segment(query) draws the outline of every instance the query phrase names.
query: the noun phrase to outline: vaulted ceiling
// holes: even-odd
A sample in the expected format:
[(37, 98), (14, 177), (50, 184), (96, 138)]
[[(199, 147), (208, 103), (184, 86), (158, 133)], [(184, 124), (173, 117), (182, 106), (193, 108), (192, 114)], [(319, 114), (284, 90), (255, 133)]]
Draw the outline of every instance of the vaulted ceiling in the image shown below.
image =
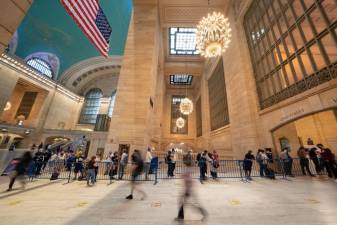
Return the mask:
[[(86, 59), (99, 56), (99, 53), (93, 45), (62, 6), (59, 0), (34, 0), (34, 2), (18, 29), (18, 45), (15, 54), (23, 59), (29, 55), (38, 52), (48, 52), (56, 55), (60, 61), (59, 77), (67, 69), (76, 63)], [(109, 55), (123, 55), (125, 43), (128, 31), (129, 24), (133, 6), (132, 0), (100, 0), (100, 4), (110, 23), (112, 30)]]

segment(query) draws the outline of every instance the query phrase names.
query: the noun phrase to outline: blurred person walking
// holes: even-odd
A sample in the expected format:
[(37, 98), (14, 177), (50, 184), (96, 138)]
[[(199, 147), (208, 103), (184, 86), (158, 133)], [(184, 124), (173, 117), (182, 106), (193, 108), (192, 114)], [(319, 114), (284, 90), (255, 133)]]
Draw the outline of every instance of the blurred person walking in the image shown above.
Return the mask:
[(30, 151), (26, 151), (19, 160), (20, 161), (16, 164), (15, 169), (11, 175), (10, 176), (10, 182), (7, 191), (11, 191), (16, 179), (19, 178), (21, 182), (23, 190), (25, 187), (26, 183), (25, 178), (25, 174), (32, 160), (32, 156)]
[[(182, 175), (184, 186), (183, 192), (180, 196), (179, 201), (178, 201), (180, 206), (178, 211), (178, 215), (176, 219), (178, 221), (183, 221), (185, 216), (184, 211), (184, 207), (187, 206), (191, 206), (199, 211), (202, 216), (202, 222), (206, 219), (208, 214), (206, 210), (199, 204), (196, 194), (193, 190), (193, 181), (192, 177), (193, 165), (193, 161), (191, 153), (191, 151), (189, 151), (183, 158), (183, 162), (185, 166), (184, 171)], [(206, 156), (202, 156), (200, 157), (204, 157)]]
[(146, 198), (146, 194), (143, 190), (138, 187), (137, 186), (136, 181), (138, 177), (139, 176), (140, 176), (144, 168), (144, 163), (141, 156), (140, 151), (136, 149), (131, 156), (131, 161), (132, 165), (131, 170), (131, 191), (130, 195), (127, 196), (126, 199), (131, 200), (133, 199), (133, 194), (135, 190), (136, 190), (141, 193), (142, 193), (142, 200)]

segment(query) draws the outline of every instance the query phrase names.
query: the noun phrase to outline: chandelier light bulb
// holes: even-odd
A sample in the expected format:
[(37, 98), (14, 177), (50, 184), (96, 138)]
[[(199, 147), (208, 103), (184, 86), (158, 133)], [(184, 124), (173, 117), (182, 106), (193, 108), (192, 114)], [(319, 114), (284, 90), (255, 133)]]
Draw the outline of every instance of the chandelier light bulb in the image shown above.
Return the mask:
[(188, 115), (192, 113), (193, 111), (193, 103), (189, 98), (185, 97), (185, 98), (181, 100), (180, 105), (180, 112), (185, 115)]
[(179, 117), (176, 121), (176, 125), (179, 129), (184, 127), (185, 125), (185, 120), (181, 117)]
[(197, 27), (196, 36), (196, 46), (199, 51), (201, 55), (207, 58), (219, 56), (228, 48), (230, 42), (231, 36), (231, 30), (230, 25), (227, 18), (225, 18), (223, 14), (216, 12), (211, 13), (213, 14), (208, 14), (207, 17), (203, 17), (199, 23)]

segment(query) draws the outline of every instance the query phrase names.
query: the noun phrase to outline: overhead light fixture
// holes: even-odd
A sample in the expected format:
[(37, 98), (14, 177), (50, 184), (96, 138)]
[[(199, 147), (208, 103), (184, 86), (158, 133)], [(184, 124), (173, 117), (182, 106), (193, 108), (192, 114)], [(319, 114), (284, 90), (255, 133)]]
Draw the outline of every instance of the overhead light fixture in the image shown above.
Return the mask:
[(180, 112), (185, 115), (188, 115), (192, 113), (193, 111), (193, 102), (188, 98), (186, 97), (182, 99), (180, 103)]
[[(225, 18), (223, 14), (219, 12), (213, 12), (212, 14), (208, 13), (207, 17), (203, 17), (199, 23), (197, 27), (196, 36), (196, 46), (202, 56), (209, 58), (218, 56), (222, 55), (228, 47), (231, 39), (231, 30), (230, 25), (227, 18)], [(209, 6), (209, 0), (208, 1)]]
[(176, 126), (180, 129), (184, 127), (185, 125), (185, 120), (181, 117), (179, 117), (176, 121)]

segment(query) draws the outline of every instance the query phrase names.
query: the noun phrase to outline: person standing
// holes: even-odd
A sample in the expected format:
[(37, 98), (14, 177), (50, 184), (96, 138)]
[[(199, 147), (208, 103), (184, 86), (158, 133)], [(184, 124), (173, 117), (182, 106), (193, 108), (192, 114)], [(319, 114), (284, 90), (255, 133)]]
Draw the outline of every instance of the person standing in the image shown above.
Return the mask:
[(287, 176), (295, 177), (294, 176), (292, 173), (292, 166), (293, 160), (289, 153), (289, 149), (290, 148), (286, 147), (284, 148), (283, 148), (281, 153), (280, 155), (281, 165), (283, 165), (284, 173)]
[(314, 176), (311, 172), (309, 166), (308, 152), (307, 151), (303, 146), (301, 146), (298, 151), (297, 153), (300, 160), (300, 164), (302, 172), (302, 173), (305, 177), (306, 173), (306, 170), (310, 176)]
[(123, 179), (124, 172), (128, 162), (128, 156), (127, 151), (128, 150), (124, 149), (122, 154), (121, 157), (119, 164), (118, 175), (118, 179)]
[(198, 161), (198, 165), (200, 170), (200, 181), (202, 184), (204, 180), (206, 180), (207, 164), (207, 151), (205, 150), (200, 156)]
[(337, 171), (336, 167), (337, 167), (335, 159), (335, 155), (331, 152), (331, 150), (327, 148), (323, 148), (321, 155), (323, 162), (324, 167), (325, 167), (329, 177), (335, 179), (337, 182)]
[(87, 165), (87, 185), (90, 186), (90, 181), (92, 186), (93, 185), (94, 185), (96, 181), (95, 176), (96, 176), (95, 174), (95, 170), (98, 166), (97, 167), (96, 156), (92, 156), (90, 160)]
[(249, 150), (245, 156), (243, 163), (243, 169), (245, 173), (245, 177), (249, 180), (251, 180), (251, 173), (253, 162), (254, 159), (255, 161), (255, 158), (253, 154), (252, 155), (252, 150)]
[(316, 153), (317, 149), (316, 148), (311, 148), (309, 151), (309, 153), (310, 161), (311, 159), (315, 166), (316, 173), (319, 174), (321, 173), (321, 167), (319, 161), (317, 151)]
[(83, 160), (82, 156), (78, 156), (80, 157), (76, 157), (75, 161), (74, 172), (75, 175), (73, 179), (76, 180), (77, 178), (78, 173), (80, 173), (80, 177), (77, 179), (81, 180), (83, 177)]
[(172, 178), (174, 176), (174, 172), (176, 167), (177, 157), (177, 153), (173, 147), (172, 149)]
[(146, 194), (144, 191), (137, 187), (136, 182), (138, 176), (141, 175), (142, 172), (144, 168), (144, 163), (143, 161), (139, 150), (134, 150), (134, 152), (131, 156), (132, 167), (131, 168), (131, 191), (130, 195), (127, 196), (126, 199), (131, 200), (133, 199), (133, 194), (135, 190), (137, 190), (142, 193), (143, 197), (141, 198), (144, 199), (146, 198)]
[(25, 187), (25, 177), (24, 177), (28, 167), (30, 164), (32, 160), (31, 152), (30, 151), (26, 151), (20, 159), (15, 168), (15, 169), (11, 175), (9, 186), (7, 190), (7, 191), (11, 191), (16, 179), (19, 178), (20, 178), (22, 185), (23, 190)]
[(168, 151), (168, 153), (166, 157), (165, 156), (165, 161), (167, 164), (168, 165), (167, 174), (168, 177), (172, 177), (174, 176), (173, 171), (172, 155), (171, 151)]
[(42, 148), (39, 148), (34, 157), (35, 171), (35, 176), (36, 176), (40, 175), (42, 166), (43, 164), (44, 158), (44, 154), (42, 152)]
[(212, 155), (211, 156), (211, 167), (210, 169), (211, 175), (214, 180), (217, 179), (218, 176), (217, 171), (220, 165), (219, 160), (219, 156), (215, 150), (214, 150)]
[(256, 161), (258, 162), (260, 169), (260, 176), (263, 177), (266, 175), (266, 171), (267, 167), (268, 159), (267, 155), (265, 154), (263, 149), (259, 149), (256, 157)]
[(148, 148), (146, 153), (145, 160), (144, 168), (145, 174), (145, 180), (148, 180), (148, 176), (150, 168), (150, 164), (153, 157), (152, 158), (151, 150), (152, 149)]
[[(191, 153), (191, 151), (189, 151), (183, 158), (183, 163), (185, 164), (185, 168), (184, 172), (182, 176), (184, 184), (184, 190), (181, 195), (179, 199), (179, 205), (178, 215), (176, 219), (176, 220), (180, 221), (184, 220), (185, 215), (184, 214), (184, 206), (190, 202), (189, 206), (190, 205), (197, 209), (202, 215), (202, 221), (206, 219), (208, 214), (206, 210), (202, 207), (200, 205), (197, 200), (197, 196), (193, 190), (193, 181), (192, 177), (193, 165), (193, 161)], [(201, 155), (200, 158), (202, 157)]]

